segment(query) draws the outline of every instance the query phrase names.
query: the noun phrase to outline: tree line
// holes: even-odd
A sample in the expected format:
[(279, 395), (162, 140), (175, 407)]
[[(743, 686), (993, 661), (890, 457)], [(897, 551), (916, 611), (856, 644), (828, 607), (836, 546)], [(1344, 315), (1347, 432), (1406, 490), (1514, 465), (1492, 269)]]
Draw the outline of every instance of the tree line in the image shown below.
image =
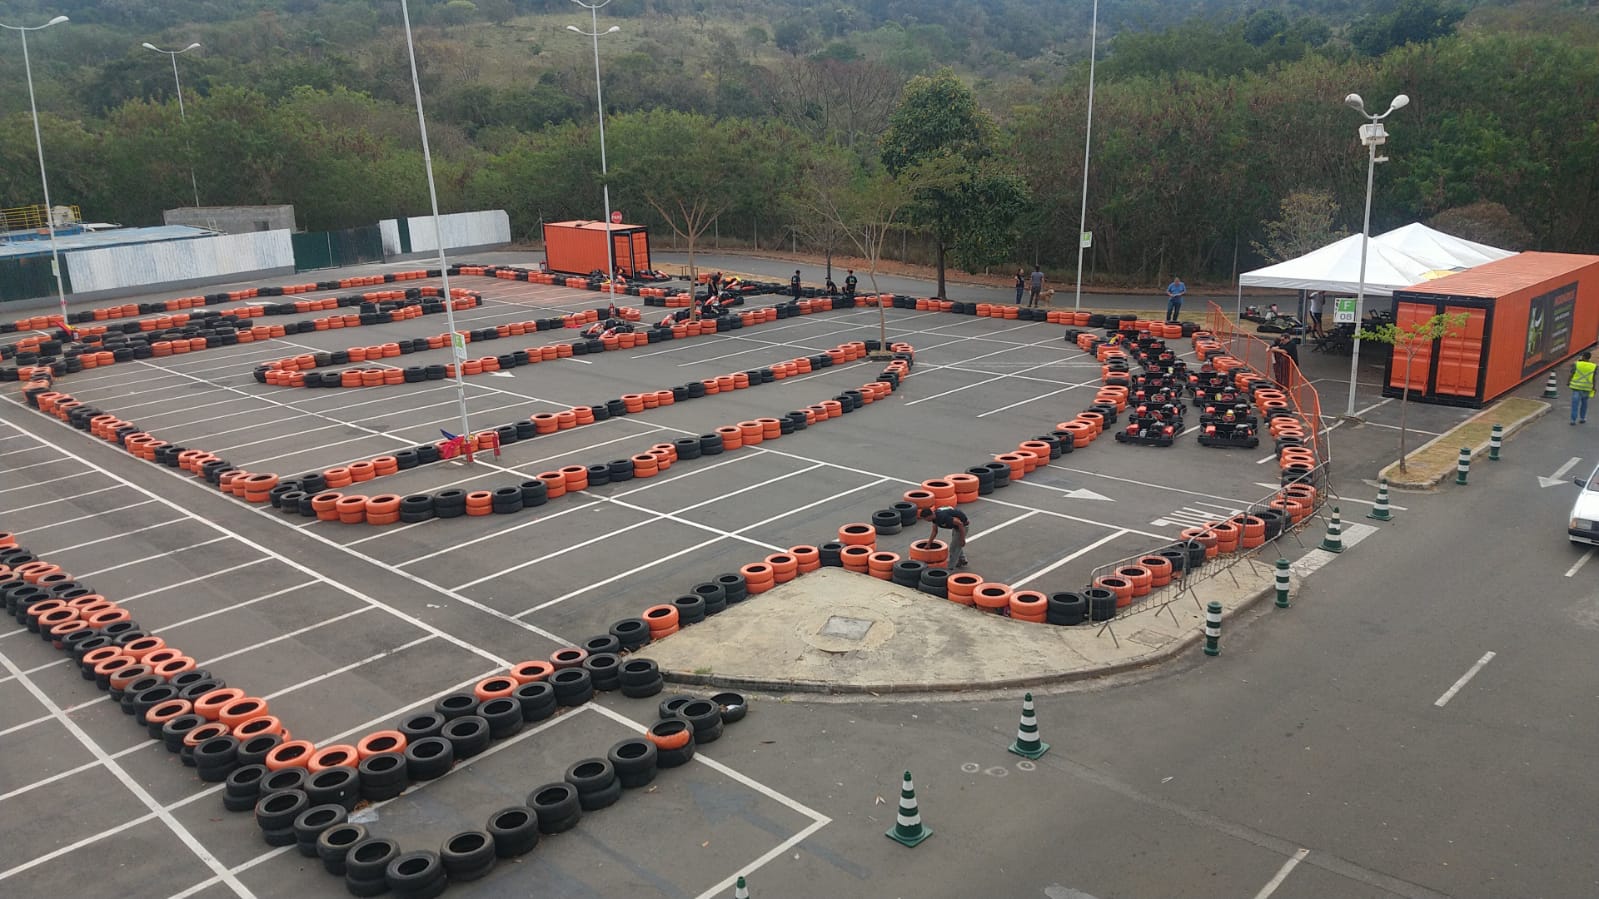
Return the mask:
[[(1437, 218), (1462, 235), (1521, 248), (1599, 252), (1599, 59), (1591, 33), (1475, 28), (1412, 39), (1395, 28), (1452, 29), (1454, 21), (1397, 22), (1369, 39), (1382, 54), (1309, 52), (1320, 35), (1293, 21), (1253, 17), (1201, 27), (1273, 58), (1243, 70), (1196, 49), (1192, 68), (1172, 68), (1163, 33), (1119, 36), (1098, 75), (1088, 187), (1087, 281), (1150, 283), (1171, 274), (1221, 280), (1256, 264), (1285, 198), (1310, 195), (1329, 205), (1332, 227), (1357, 231), (1364, 197), (1365, 154), (1355, 135), (1360, 121), (1340, 100), (1354, 90), (1380, 109), (1394, 93), (1407, 92), (1413, 103), (1389, 119), (1388, 162), (1378, 168), (1372, 229)], [(1087, 93), (1086, 64), (1044, 86), (972, 84), (947, 69), (907, 79), (879, 61), (821, 57), (765, 71), (760, 98), (725, 114), (653, 102), (626, 66), (608, 64), (606, 82), (612, 202), (632, 220), (690, 242), (714, 233), (720, 240), (852, 252), (863, 228), (885, 255), (905, 247), (920, 258), (969, 269), (1037, 262), (1062, 275), (1075, 268)], [(382, 89), (344, 87), (335, 76), (318, 85), (186, 83), (185, 122), (168, 91), (127, 86), (100, 114), (74, 118), (40, 110), (53, 198), (82, 205), (89, 218), (149, 225), (167, 208), (188, 204), (191, 166), (204, 204), (290, 203), (310, 231), (346, 227), (426, 209), (426, 189), (402, 54), (394, 54)], [(585, 110), (559, 76), (518, 88), (452, 79), (450, 58), (432, 53), (424, 83), (441, 201), (446, 209), (505, 208), (517, 239), (536, 239), (541, 221), (599, 217), (598, 145), (592, 106)], [(0, 126), (0, 204), (36, 202), (38, 184), (31, 125), (22, 111)], [(690, 78), (696, 91), (738, 93), (750, 62), (731, 59)]]

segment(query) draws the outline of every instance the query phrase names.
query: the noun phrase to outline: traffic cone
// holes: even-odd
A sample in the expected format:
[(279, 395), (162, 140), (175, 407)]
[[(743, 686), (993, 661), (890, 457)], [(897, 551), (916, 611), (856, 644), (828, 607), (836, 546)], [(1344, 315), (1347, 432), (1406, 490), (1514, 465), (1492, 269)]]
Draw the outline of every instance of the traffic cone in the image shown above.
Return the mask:
[(734, 899), (750, 899), (750, 894), (747, 888), (745, 877), (739, 876), (735, 886)]
[(923, 825), (920, 817), (910, 772), (906, 770), (903, 780), (898, 812), (895, 826), (886, 832), (887, 837), (907, 847), (914, 847), (933, 834), (932, 829)]
[(1344, 549), (1341, 538), (1341, 521), (1338, 507), (1334, 506), (1329, 520), (1327, 533), (1319, 548), (1325, 551), (1336, 553), (1341, 553)]
[(1020, 722), (1015, 742), (1008, 748), (1010, 752), (1032, 760), (1038, 759), (1050, 749), (1049, 744), (1040, 740), (1032, 693), (1025, 693)]
[(1382, 478), (1379, 484), (1378, 496), (1372, 510), (1366, 517), (1375, 520), (1386, 521), (1392, 518), (1389, 506), (1388, 484), (1386, 478)]
[(1548, 377), (1544, 390), (1542, 394), (1542, 398), (1558, 398), (1558, 390), (1557, 377), (1555, 372), (1551, 371)]

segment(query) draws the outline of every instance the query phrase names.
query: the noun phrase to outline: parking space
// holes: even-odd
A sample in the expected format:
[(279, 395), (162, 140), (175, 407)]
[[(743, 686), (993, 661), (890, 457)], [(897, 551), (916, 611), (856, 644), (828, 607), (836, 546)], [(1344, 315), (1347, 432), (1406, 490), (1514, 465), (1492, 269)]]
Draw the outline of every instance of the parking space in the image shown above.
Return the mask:
[[(833, 421), (717, 457), (683, 460), (654, 478), (591, 486), (523, 512), (375, 527), (319, 521), (229, 499), (182, 471), (150, 465), (52, 420), (13, 407), (0, 431), (2, 526), (228, 681), (267, 701), (297, 737), (321, 743), (358, 738), (520, 659), (545, 658), (714, 576), (795, 545), (825, 543), (926, 480), (983, 463), (1086, 409), (1100, 383), (1099, 367), (1053, 325), (887, 309), (888, 337), (917, 347), (917, 368), (898, 394)], [(94, 817), (53, 816), (13, 838), (15, 865), (0, 872), (0, 889), (32, 894), (88, 882), (78, 866), (116, 864), (152, 893), (201, 896), (322, 894), (335, 884), (314, 865), (265, 847), (249, 816), (222, 814), (218, 799), (35, 634), (1, 629), (0, 814), (41, 800), (96, 807)], [(445, 316), (429, 317), (135, 362), (64, 377), (59, 387), (174, 444), (209, 450), (242, 468), (294, 475), (386, 455), (460, 429), (455, 383), (441, 380), (362, 389), (297, 389), (256, 383), (252, 366), (284, 356), (442, 334)], [(531, 881), (553, 895), (710, 896), (830, 824), (821, 799), (838, 802), (832, 786), (769, 763), (760, 781), (741, 771), (761, 750), (730, 731), (729, 741), (591, 820), (484, 883), (489, 894), (512, 894)], [(1046, 591), (1080, 588), (1096, 565), (1158, 546), (1195, 517), (1249, 507), (1275, 474), (1248, 452), (1207, 450), (1185, 439), (1169, 450), (1117, 445), (1106, 437), (969, 506), (972, 568), (990, 579)], [(879, 310), (855, 309), (781, 320), (733, 332), (467, 378), (464, 394), (474, 430), (755, 368), (877, 336)], [(875, 379), (882, 363), (861, 361), (516, 442), (471, 464), (441, 461), (353, 486), (351, 492), (413, 494), (514, 485), (566, 465), (597, 465), (743, 420), (784, 415)], [(383, 833), (417, 849), (468, 828), (654, 719), (654, 703), (605, 698), (496, 743), (490, 754), (369, 813)], [(482, 305), (456, 313), (457, 329), (479, 328), (594, 308), (606, 298), (593, 292), (477, 277), (451, 277), (451, 286), (481, 292)], [(834, 895), (865, 892), (861, 855), (841, 834), (795, 865), (828, 864)], [(571, 330), (483, 343), (486, 355), (573, 339)], [(404, 365), (445, 363), (447, 349), (407, 355)], [(896, 550), (926, 535), (919, 525), (883, 541)]]

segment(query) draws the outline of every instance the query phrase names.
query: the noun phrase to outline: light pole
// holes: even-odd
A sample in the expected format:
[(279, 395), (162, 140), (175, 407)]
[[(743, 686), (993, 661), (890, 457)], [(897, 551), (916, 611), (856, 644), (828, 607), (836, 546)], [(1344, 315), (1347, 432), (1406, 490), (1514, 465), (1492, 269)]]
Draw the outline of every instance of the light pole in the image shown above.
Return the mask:
[(1086, 213), (1093, 106), (1095, 70), (1095, 58), (1097, 46), (1097, 0), (1093, 2), (1091, 28), (1090, 74), (1087, 109), (1087, 125), (1085, 131), (1085, 147), (1083, 165), (1083, 180), (1078, 242), (1079, 250), (1077, 263), (1076, 286), (1074, 297), (1074, 311), (1080, 309), (1083, 258), (1085, 249), (1083, 237), (1086, 227)]
[[(1386, 111), (1380, 115), (1368, 113), (1359, 94), (1351, 93), (1344, 100), (1345, 104), (1370, 121), (1359, 128), (1359, 138), (1368, 149), (1368, 165), (1360, 260), (1354, 323), (1357, 333), (1362, 322), (1375, 164), (1379, 161), (1376, 149), (1385, 143), (1387, 135), (1381, 120), (1409, 103), (1409, 97), (1402, 93), (1395, 96)], [(1356, 339), (1353, 343), (1348, 400), (1345, 417), (1355, 417), (1360, 341)]]
[[(176, 59), (178, 55), (200, 48), (201, 44), (197, 42), (191, 44), (181, 50), (172, 51), (159, 48), (148, 42), (143, 42), (142, 47), (152, 51), (169, 55), (172, 66), (177, 97), (180, 110), (180, 117), (186, 124), (186, 116)], [(195, 207), (200, 207), (197, 187), (197, 183), (191, 157), (190, 173)], [(188, 147), (188, 137), (185, 133), (186, 145)], [(189, 152), (192, 158), (192, 146)]]
[(465, 357), (465, 340), (456, 330), (441, 221), (419, 80), (418, 76), (407, 0), (401, 0), (411, 75), (418, 118), (437, 246), (447, 327), (450, 333), (451, 356), (454, 366), (461, 436), (466, 439), (471, 439), (463, 372)]
[(585, 3), (580, 0), (572, 0), (578, 5), (590, 10), (593, 30), (585, 31), (576, 26), (568, 25), (567, 30), (590, 37), (592, 41), (596, 79), (596, 90), (599, 126), (599, 138), (602, 172), (602, 182), (605, 217), (603, 221), (606, 237), (608, 270), (607, 275), (611, 306), (616, 302), (616, 277), (615, 250), (608, 190), (608, 171), (605, 144), (603, 98), (598, 39), (600, 35), (620, 32), (619, 26), (612, 26), (604, 32), (599, 31), (597, 21), (597, 10), (611, 1), (605, 0), (596, 4)]
[(63, 328), (67, 326), (67, 305), (56, 240), (54, 217), (50, 199), (42, 145), (42, 140), (31, 74), (31, 66), (27, 46), (27, 34), (31, 31), (38, 31), (59, 24), (68, 23), (69, 17), (62, 15), (53, 18), (43, 25), (29, 27), (0, 24), (0, 28), (16, 31), (21, 35), (33, 128), (35, 133), (45, 211), (45, 217), (51, 249), (52, 269), (57, 285)]

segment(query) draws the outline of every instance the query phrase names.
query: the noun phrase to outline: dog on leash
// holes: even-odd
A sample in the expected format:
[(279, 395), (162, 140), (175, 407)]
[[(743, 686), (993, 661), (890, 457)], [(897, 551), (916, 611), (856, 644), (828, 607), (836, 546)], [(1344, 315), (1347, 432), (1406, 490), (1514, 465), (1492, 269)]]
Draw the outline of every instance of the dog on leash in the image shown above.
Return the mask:
[(1056, 291), (1054, 288), (1047, 288), (1040, 293), (1038, 308), (1052, 308), (1052, 301)]

